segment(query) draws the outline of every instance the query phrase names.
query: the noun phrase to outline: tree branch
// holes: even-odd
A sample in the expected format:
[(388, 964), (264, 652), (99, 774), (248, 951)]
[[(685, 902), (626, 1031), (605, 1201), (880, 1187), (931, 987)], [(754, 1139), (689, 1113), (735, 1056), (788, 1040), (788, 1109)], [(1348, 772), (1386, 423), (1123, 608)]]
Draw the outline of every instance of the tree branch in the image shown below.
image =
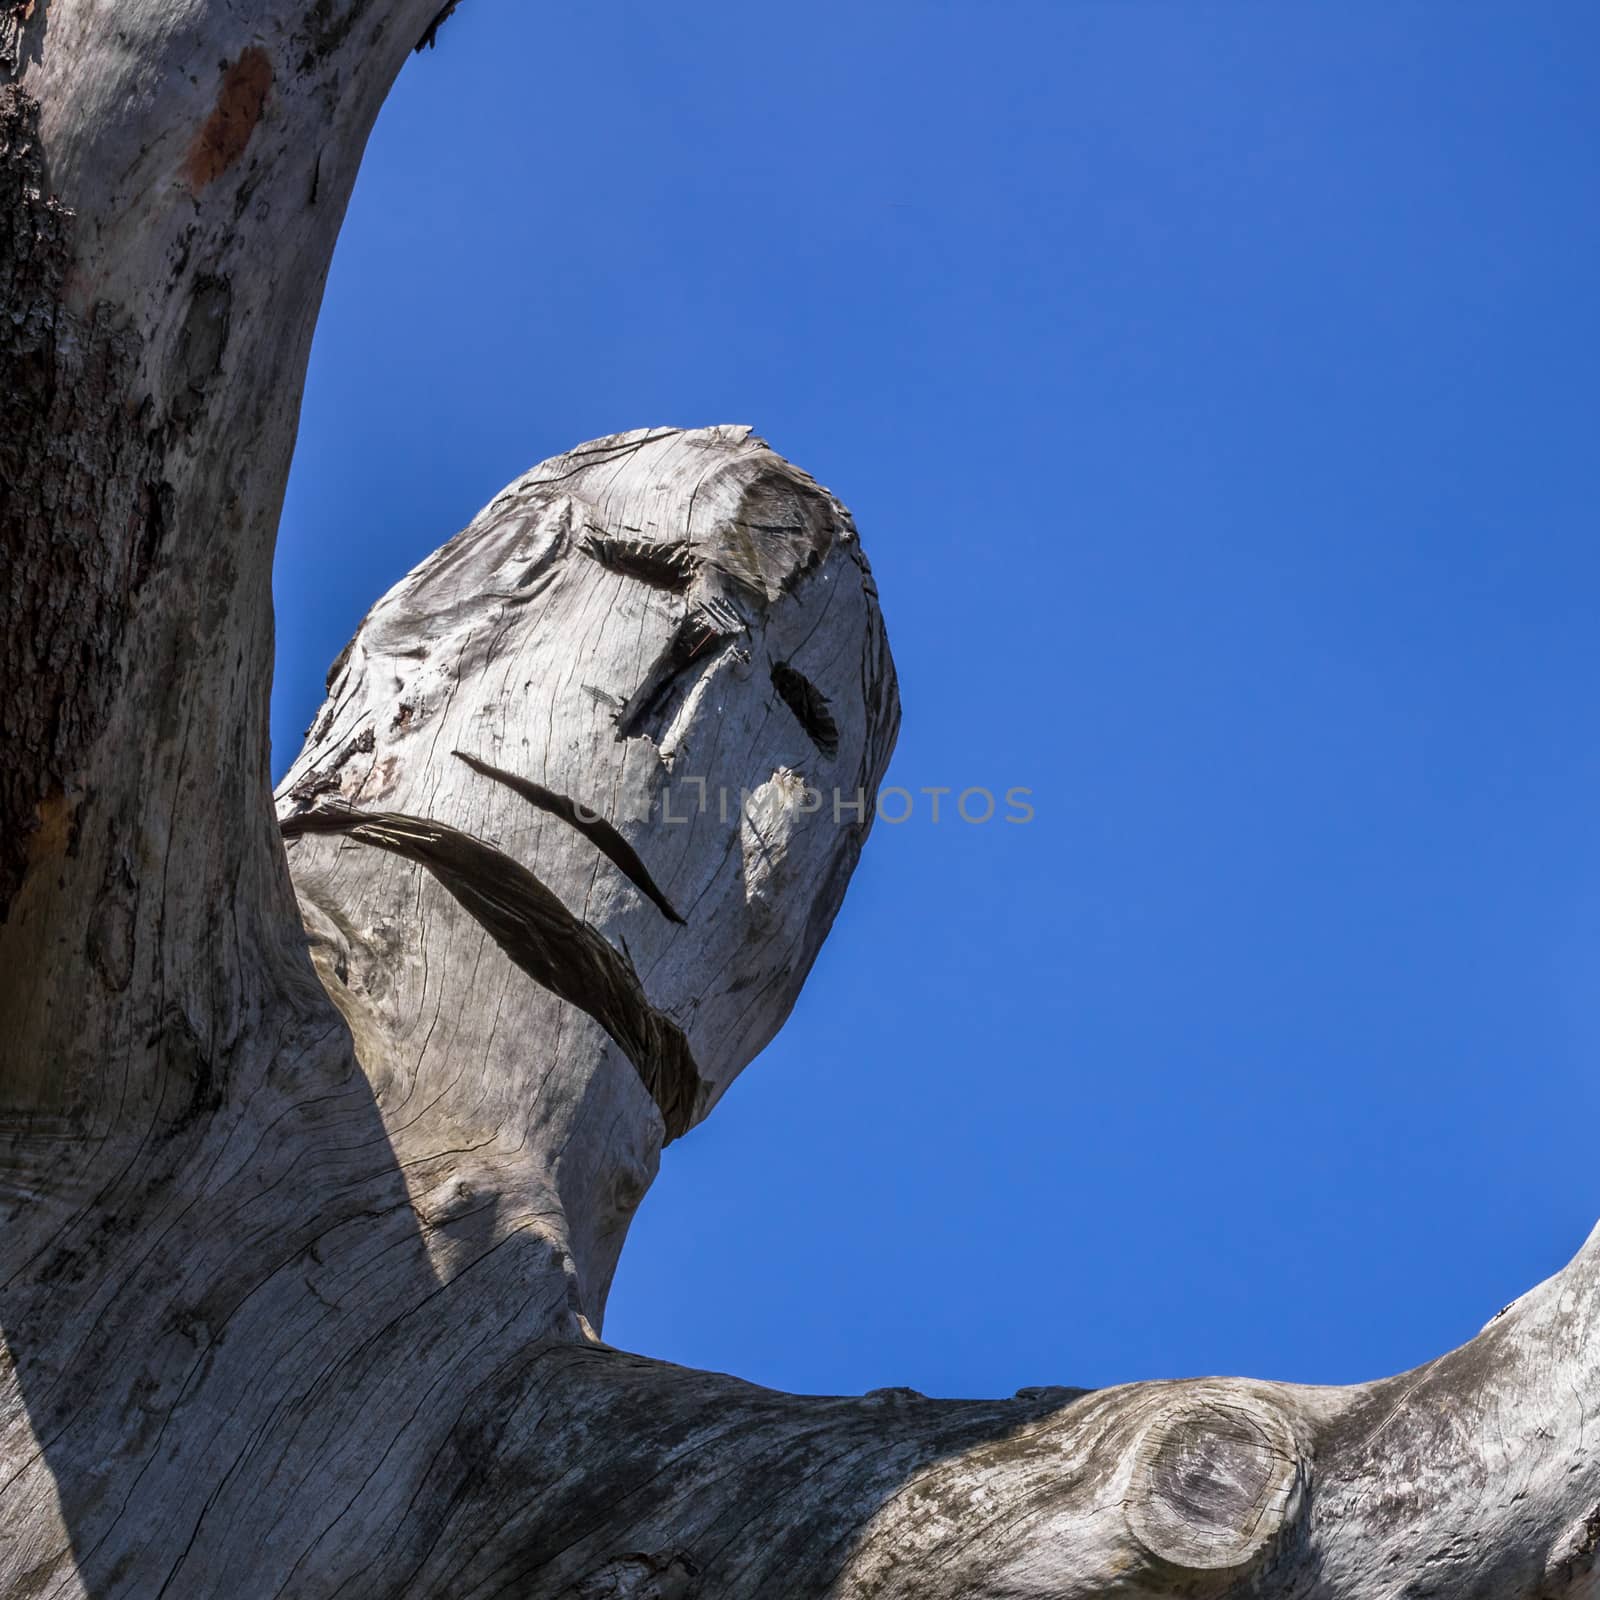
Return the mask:
[(123, 4), (51, 0), (0, 19), (0, 293), (5, 294), (0, 713), (9, 740), (0, 811), (0, 1592), (49, 1597), (567, 1597), (956, 1597), (972, 1600), (1160, 1595), (1541, 1600), (1599, 1593), (1600, 1495), (1593, 1441), (1597, 1241), (1472, 1341), (1411, 1374), (1341, 1390), (1222, 1378), (958, 1403), (893, 1391), (846, 1399), (788, 1396), (622, 1354), (599, 1339), (610, 1276), (665, 1139), (702, 1118), (785, 1019), (846, 891), (899, 723), (895, 681), (869, 570), (844, 507), (742, 427), (621, 433), (534, 468), (376, 605), (329, 676), (329, 697), (279, 797), (293, 883), (265, 791), (270, 555), (320, 288), (367, 130), (401, 61), (450, 14), (434, 0)]

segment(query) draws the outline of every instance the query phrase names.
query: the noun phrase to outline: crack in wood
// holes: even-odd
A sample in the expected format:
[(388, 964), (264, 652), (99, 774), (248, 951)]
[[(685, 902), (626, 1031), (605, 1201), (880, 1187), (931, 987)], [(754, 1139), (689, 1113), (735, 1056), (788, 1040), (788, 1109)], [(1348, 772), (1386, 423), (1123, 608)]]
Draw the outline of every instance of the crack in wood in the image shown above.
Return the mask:
[(298, 782), (290, 792), (293, 800), (301, 806), (311, 805), (320, 795), (341, 790), (344, 770), (356, 756), (374, 753), (376, 746), (376, 737), (373, 729), (368, 727), (339, 749), (329, 764)]

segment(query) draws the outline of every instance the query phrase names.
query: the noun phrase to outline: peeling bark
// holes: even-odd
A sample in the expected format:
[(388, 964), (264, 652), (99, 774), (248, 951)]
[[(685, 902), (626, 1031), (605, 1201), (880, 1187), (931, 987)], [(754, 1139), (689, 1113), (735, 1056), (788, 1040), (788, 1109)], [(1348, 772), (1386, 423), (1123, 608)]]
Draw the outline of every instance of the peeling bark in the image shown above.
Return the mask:
[(328, 676), (328, 698), (274, 807), (266, 785), (269, 555), (319, 290), (367, 129), (398, 66), (451, 12), (436, 3), (168, 4), (55, 0), (0, 11), (0, 331), (8, 377), (0, 422), (0, 730), (0, 1591), (9, 1597), (809, 1597), (998, 1600), (1157, 1595), (1540, 1600), (1599, 1594), (1600, 1484), (1591, 1437), (1600, 1237), (1461, 1348), (1409, 1374), (1337, 1390), (1224, 1378), (940, 1402), (901, 1389), (843, 1398), (789, 1396), (615, 1351), (599, 1333), (616, 1257), (666, 1141), (699, 1121), (783, 1022), (846, 890), (896, 732), (899, 705), (874, 584), (847, 511), (744, 427), (619, 433), (534, 468), (376, 604)]

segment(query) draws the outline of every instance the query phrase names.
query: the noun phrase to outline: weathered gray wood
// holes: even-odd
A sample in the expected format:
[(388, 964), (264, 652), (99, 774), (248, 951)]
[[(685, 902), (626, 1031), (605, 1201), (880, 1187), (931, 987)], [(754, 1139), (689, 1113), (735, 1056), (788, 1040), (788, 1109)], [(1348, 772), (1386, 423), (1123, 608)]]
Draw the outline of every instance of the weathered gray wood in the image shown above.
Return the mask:
[(273, 808), (265, 786), (269, 557), (317, 297), (366, 130), (405, 52), (447, 20), (438, 0), (225, 6), (214, 0), (43, 1), (0, 16), (0, 342), (8, 368), (0, 452), (0, 729), (0, 1594), (68, 1597), (911, 1597), (971, 1600), (1175, 1595), (1529, 1600), (1600, 1593), (1595, 1334), (1600, 1237), (1462, 1348), (1410, 1374), (1340, 1390), (1222, 1378), (954, 1403), (895, 1389), (855, 1398), (792, 1397), (614, 1351), (600, 1337), (615, 1259), (666, 1140), (704, 1116), (783, 1020), (836, 911), (871, 816), (842, 809), (878, 783), (897, 727), (896, 689), (869, 571), (844, 509), (744, 428), (650, 429), (595, 442), (532, 470), (375, 605), (329, 677), (329, 697)]
[[(663, 1142), (701, 1118), (788, 1013), (837, 908), (872, 815), (855, 797), (876, 791), (898, 723), (895, 685), (869, 570), (848, 515), (830, 496), (743, 429), (648, 430), (595, 442), (534, 469), (496, 498), (469, 527), (376, 604), (330, 675), (329, 698), (278, 794), (296, 883), (315, 927), (338, 926), (347, 1007), (360, 1007), (368, 1070), (381, 1076), (379, 1103), (411, 1102), (406, 1141), (515, 1147), (541, 1182), (561, 1166), (560, 1190), (586, 1317), (598, 1327), (616, 1253)], [(780, 664), (839, 719), (825, 754), (773, 684)], [(351, 845), (352, 839), (425, 861), (433, 876)], [(636, 552), (653, 544), (673, 553), (673, 565), (650, 568)], [(452, 840), (448, 862), (423, 834)], [(613, 557), (625, 538), (637, 548), (632, 561)]]

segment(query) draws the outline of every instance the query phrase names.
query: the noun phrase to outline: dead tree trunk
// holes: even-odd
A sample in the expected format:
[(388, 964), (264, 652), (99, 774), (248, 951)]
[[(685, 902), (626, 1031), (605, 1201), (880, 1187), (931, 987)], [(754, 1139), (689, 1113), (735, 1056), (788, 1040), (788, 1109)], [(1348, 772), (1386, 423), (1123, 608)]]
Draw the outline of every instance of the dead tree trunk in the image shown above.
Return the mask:
[(845, 890), (897, 724), (896, 690), (869, 572), (844, 510), (742, 428), (619, 434), (537, 467), (375, 606), (329, 677), (329, 698), (274, 810), (266, 785), (270, 554), (321, 282), (368, 128), (407, 51), (440, 24), (438, 1), (21, 0), (0, 13), (0, 346), (4, 351), (0, 828), (0, 1591), (12, 1597), (734, 1597), (1445, 1596), (1505, 1600), (1599, 1593), (1600, 1480), (1585, 1429), (1600, 1400), (1593, 1343), (1600, 1241), (1496, 1318), (1475, 1341), (1413, 1373), (1339, 1391), (1233, 1380), (1031, 1391), (1001, 1402), (792, 1397), (618, 1353), (598, 1337), (610, 1273), (664, 1143), (699, 1119), (783, 1020)]

